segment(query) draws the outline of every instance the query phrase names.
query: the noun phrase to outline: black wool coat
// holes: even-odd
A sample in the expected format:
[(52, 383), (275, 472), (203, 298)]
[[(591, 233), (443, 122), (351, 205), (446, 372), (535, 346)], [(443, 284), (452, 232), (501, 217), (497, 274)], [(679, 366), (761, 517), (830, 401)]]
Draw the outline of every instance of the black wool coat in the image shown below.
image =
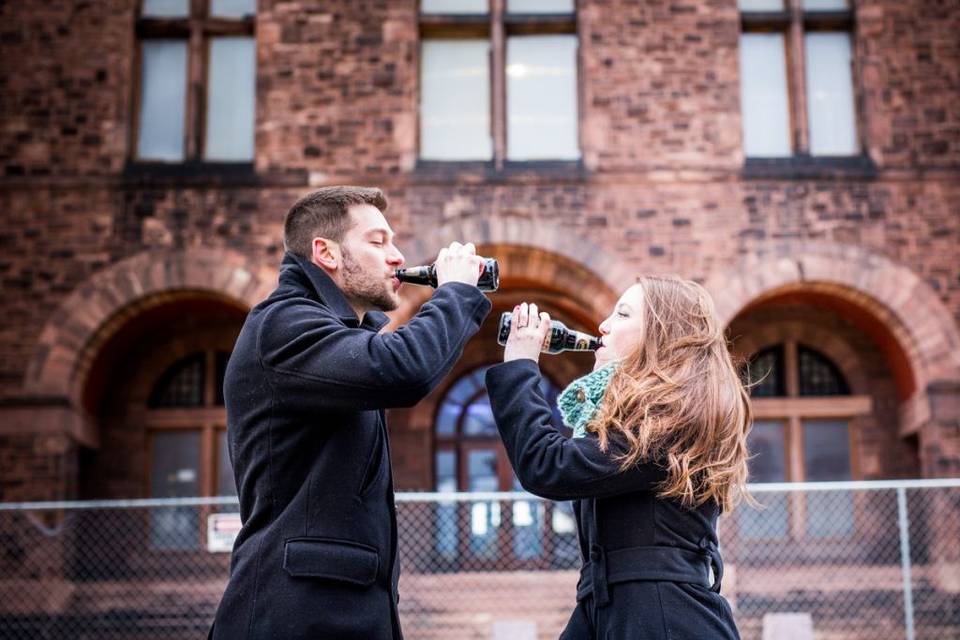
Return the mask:
[(216, 615), (211, 637), (224, 640), (349, 639), (377, 640), (401, 638), (397, 609), (398, 594), (397, 525), (384, 408), (412, 406), (425, 396), (450, 370), (492, 305), (477, 288), (459, 282), (441, 285), (410, 322), (393, 333), (378, 334), (387, 317), (378, 311), (366, 313), (362, 325), (333, 280), (310, 262), (288, 253), (282, 262), (278, 289), (249, 313), (228, 364), (224, 384), (229, 450), (238, 489), (243, 526), (233, 548), (230, 578)]
[(722, 573), (716, 531), (719, 509), (713, 501), (694, 509), (686, 509), (674, 500), (656, 498), (656, 486), (666, 478), (664, 466), (651, 462), (641, 463), (622, 471), (614, 456), (627, 450), (623, 441), (611, 436), (609, 450), (601, 452), (596, 435), (570, 439), (551, 425), (551, 409), (539, 390), (540, 372), (536, 362), (524, 358), (492, 367), (486, 373), (486, 384), (496, 423), (518, 480), (528, 492), (553, 500), (573, 500), (583, 565), (577, 591), (577, 604), (562, 640), (630, 638), (684, 640), (731, 640), (739, 638), (729, 605), (719, 593), (719, 580)]

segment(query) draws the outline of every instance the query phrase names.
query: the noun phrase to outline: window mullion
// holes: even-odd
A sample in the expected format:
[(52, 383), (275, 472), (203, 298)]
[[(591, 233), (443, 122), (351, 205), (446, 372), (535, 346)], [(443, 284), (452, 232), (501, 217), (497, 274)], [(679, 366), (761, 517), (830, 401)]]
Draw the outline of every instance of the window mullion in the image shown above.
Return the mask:
[(216, 429), (212, 423), (207, 422), (202, 425), (201, 433), (200, 472), (201, 478), (200, 483), (201, 495), (206, 496), (212, 496), (216, 494), (215, 479), (216, 474), (215, 455), (215, 449)]
[(791, 17), (787, 40), (788, 54), (788, 77), (790, 96), (790, 103), (792, 118), (792, 141), (794, 148), (794, 155), (808, 155), (810, 149), (805, 74), (804, 35), (803, 9), (802, 0), (789, 0)]
[(491, 74), (492, 88), (491, 95), (492, 105), (491, 120), (494, 150), (494, 163), (497, 170), (502, 169), (506, 155), (507, 142), (506, 137), (506, 42), (504, 20), (504, 0), (490, 0), (491, 20), (490, 30), (491, 34)]
[(185, 129), (185, 159), (190, 160), (199, 160), (201, 155), (201, 142), (203, 138), (204, 102), (204, 87), (205, 83), (204, 72), (206, 64), (206, 55), (202, 20), (193, 17), (191, 21), (190, 37), (188, 47), (188, 88), (186, 111), (188, 125)]
[(214, 407), (216, 403), (217, 368), (216, 363), (216, 350), (207, 350), (205, 353), (205, 382), (203, 392), (203, 399), (204, 407)]
[(787, 397), (796, 398), (800, 396), (799, 367), (798, 348), (796, 340), (789, 340), (784, 343), (783, 353), (784, 357), (783, 368), (785, 379), (785, 389)]
[[(787, 422), (789, 461), (788, 476), (792, 482), (803, 482), (805, 478), (804, 459), (803, 455), (804, 447), (803, 440), (802, 423), (799, 415), (794, 414), (789, 417)], [(805, 536), (806, 506), (804, 495), (799, 492), (790, 492), (790, 525), (791, 537), (797, 541)]]

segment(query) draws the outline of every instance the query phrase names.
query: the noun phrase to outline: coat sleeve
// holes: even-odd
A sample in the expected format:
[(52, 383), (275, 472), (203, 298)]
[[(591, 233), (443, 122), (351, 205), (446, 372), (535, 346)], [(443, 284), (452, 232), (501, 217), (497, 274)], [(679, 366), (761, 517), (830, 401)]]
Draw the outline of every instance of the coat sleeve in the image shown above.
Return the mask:
[(642, 462), (622, 471), (614, 456), (625, 451), (624, 443), (612, 436), (607, 452), (601, 451), (596, 437), (568, 438), (551, 424), (551, 409), (539, 389), (540, 373), (537, 363), (526, 358), (491, 367), (486, 374), (486, 383), (495, 420), (515, 472), (522, 486), (533, 494), (555, 500), (561, 500), (606, 497), (628, 492), (653, 489), (666, 478), (666, 471), (659, 465)]
[(475, 334), (491, 306), (489, 300), (475, 287), (459, 283), (449, 283), (438, 288), (432, 297), (407, 324), (394, 332), (380, 333), (346, 326), (321, 305), (307, 300), (269, 310), (261, 325), (258, 337), (258, 355), (262, 366), (281, 380), (283, 394), (290, 394), (302, 408), (363, 410), (411, 406), (427, 394), (449, 371), (460, 355), (467, 340)]

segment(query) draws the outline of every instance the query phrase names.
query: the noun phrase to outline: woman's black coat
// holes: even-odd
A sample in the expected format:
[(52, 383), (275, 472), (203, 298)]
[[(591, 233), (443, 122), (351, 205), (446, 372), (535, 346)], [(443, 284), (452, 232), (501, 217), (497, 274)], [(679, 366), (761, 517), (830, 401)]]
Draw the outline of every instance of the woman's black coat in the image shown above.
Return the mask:
[(551, 425), (551, 409), (539, 390), (540, 372), (536, 362), (524, 358), (490, 368), (486, 376), (486, 384), (497, 425), (511, 462), (524, 489), (551, 500), (574, 500), (583, 562), (577, 596), (578, 604), (562, 638), (638, 638), (684, 640), (734, 639), (739, 637), (727, 601), (718, 594), (722, 567), (717, 548), (716, 523), (720, 511), (713, 501), (690, 511), (676, 501), (656, 498), (656, 487), (666, 476), (664, 469), (655, 463), (640, 463), (622, 472), (613, 457), (626, 449), (613, 437), (607, 453), (600, 450), (596, 435), (570, 439)]

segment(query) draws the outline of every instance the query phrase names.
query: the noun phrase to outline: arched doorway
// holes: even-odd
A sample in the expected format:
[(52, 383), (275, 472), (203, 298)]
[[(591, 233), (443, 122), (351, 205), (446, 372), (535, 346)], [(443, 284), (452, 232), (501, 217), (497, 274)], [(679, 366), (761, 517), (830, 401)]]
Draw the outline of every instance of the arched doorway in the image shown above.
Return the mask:
[[(246, 312), (234, 303), (199, 292), (180, 292), (151, 305), (130, 319), (105, 342), (92, 363), (84, 391), (84, 405), (97, 420), (100, 436), (100, 448), (85, 451), (80, 465), (80, 493), (82, 498), (99, 498), (228, 496), (236, 493), (226, 445), (226, 418), (222, 390), (223, 372)], [(146, 536), (150, 550), (192, 550), (202, 546), (202, 517), (208, 509), (187, 508), (157, 511), (151, 515)]]
[[(521, 500), (503, 504), (496, 500), (477, 500), (467, 503), (443, 502), (436, 507), (434, 552), (439, 566), (455, 569), (470, 569), (566, 566), (578, 554), (571, 504)], [(484, 383), (484, 376), (491, 365), (484, 365), (462, 375), (449, 386), (440, 403), (434, 423), (435, 450), (434, 454), (435, 490), (442, 492), (486, 492), (521, 491), (522, 487), (511, 467), (499, 437)], [(555, 407), (560, 389), (550, 377), (544, 376), (540, 383), (540, 391), (550, 406)], [(553, 425), (569, 436), (569, 430), (564, 425), (556, 407), (552, 417)]]
[[(751, 483), (821, 482), (919, 477), (920, 465), (915, 440), (901, 438), (897, 409), (901, 396), (896, 363), (891, 363), (872, 335), (862, 330), (858, 316), (844, 313), (845, 306), (808, 291), (766, 298), (746, 307), (727, 327), (735, 355), (753, 386), (750, 393), (755, 422), (749, 438)], [(875, 518), (889, 515), (888, 496), (857, 494), (847, 491), (758, 493), (764, 511), (741, 507), (734, 514), (736, 532), (741, 544), (740, 559), (766, 561), (783, 554), (786, 542), (795, 562), (868, 561), (876, 554), (890, 552), (884, 540), (877, 539)]]

